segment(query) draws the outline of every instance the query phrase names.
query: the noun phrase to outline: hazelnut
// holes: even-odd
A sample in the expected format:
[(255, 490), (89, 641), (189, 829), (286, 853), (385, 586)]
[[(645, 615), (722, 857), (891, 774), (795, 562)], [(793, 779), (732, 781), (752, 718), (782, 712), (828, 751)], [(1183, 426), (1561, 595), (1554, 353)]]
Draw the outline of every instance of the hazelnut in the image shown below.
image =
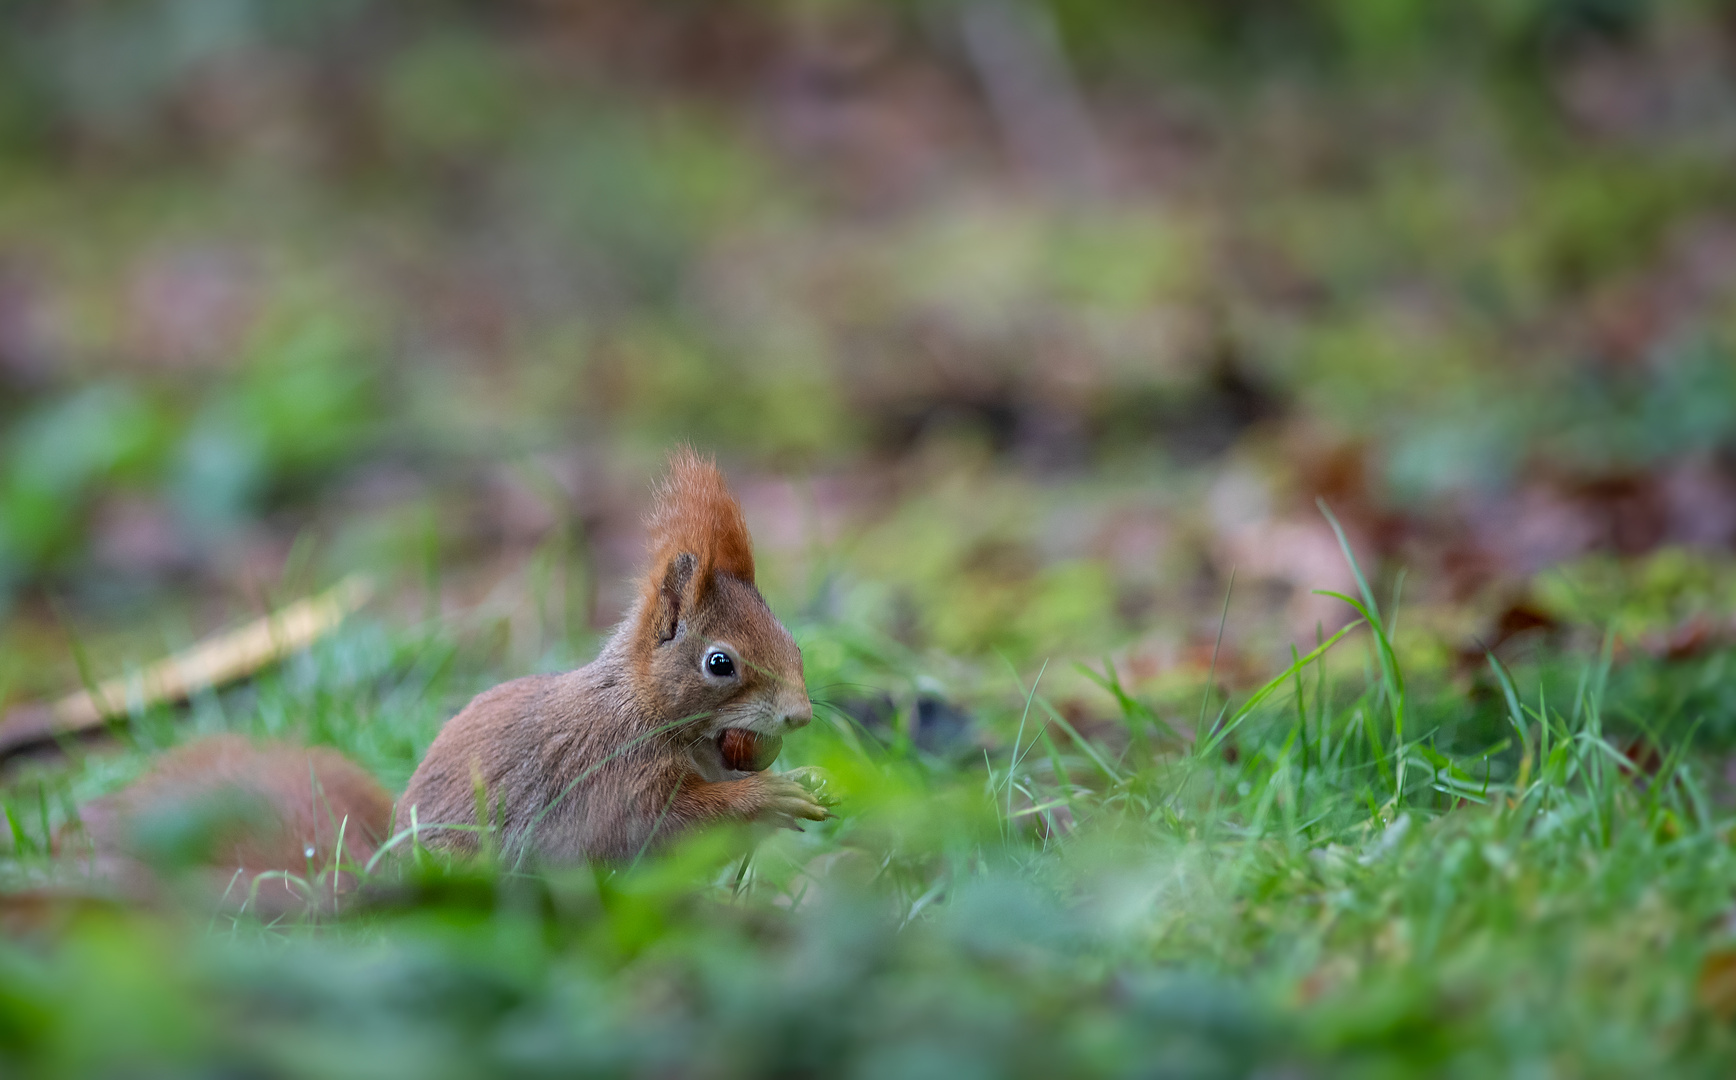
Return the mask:
[(782, 737), (758, 733), (750, 730), (731, 728), (722, 732), (717, 741), (725, 766), (732, 770), (757, 772), (769, 768), (781, 752)]

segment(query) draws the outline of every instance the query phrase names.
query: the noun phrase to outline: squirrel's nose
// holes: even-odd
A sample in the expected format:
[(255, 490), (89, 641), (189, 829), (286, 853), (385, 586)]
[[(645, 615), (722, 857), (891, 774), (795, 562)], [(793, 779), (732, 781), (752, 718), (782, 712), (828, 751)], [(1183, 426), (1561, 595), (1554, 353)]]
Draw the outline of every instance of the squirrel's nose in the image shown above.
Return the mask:
[(785, 727), (792, 730), (806, 726), (811, 722), (813, 715), (811, 702), (804, 696), (799, 703), (785, 709), (782, 719)]

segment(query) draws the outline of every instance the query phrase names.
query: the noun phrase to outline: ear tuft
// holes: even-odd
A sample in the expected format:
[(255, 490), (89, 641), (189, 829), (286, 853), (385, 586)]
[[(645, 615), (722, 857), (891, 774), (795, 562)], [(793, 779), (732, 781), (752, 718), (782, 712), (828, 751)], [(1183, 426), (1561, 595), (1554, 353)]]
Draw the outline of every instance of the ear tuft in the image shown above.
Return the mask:
[(752, 585), (755, 579), (751, 539), (742, 512), (715, 463), (683, 445), (670, 455), (668, 471), (658, 488), (649, 520), (650, 570), (645, 581), (647, 599), (655, 603), (673, 561), (688, 552), (696, 559), (692, 575), (697, 592), (703, 592), (716, 572), (726, 573)]

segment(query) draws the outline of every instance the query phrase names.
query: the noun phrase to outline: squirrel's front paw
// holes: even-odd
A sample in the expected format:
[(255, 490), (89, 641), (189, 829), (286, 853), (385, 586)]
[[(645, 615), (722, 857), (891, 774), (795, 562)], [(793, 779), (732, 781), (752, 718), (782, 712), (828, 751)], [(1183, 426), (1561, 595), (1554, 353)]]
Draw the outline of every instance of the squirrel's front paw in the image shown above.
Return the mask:
[(824, 820), (832, 816), (827, 808), (816, 795), (794, 780), (779, 775), (762, 775), (760, 779), (762, 790), (761, 805), (755, 815), (756, 819), (771, 822), (782, 827), (800, 830), (799, 820)]
[(806, 790), (824, 807), (829, 810), (838, 805), (841, 800), (834, 792), (834, 782), (830, 773), (820, 766), (805, 766), (787, 770), (777, 775), (796, 782)]

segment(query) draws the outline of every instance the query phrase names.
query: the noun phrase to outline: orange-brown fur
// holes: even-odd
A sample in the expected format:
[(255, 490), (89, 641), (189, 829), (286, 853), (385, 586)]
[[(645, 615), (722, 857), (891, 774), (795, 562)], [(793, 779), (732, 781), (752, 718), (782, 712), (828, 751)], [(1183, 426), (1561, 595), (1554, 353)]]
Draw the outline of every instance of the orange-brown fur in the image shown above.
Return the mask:
[[(398, 809), (398, 828), (416, 825), (423, 843), (466, 851), (475, 847), (478, 806), (504, 843), (555, 861), (632, 856), (653, 841), (706, 821), (763, 819), (786, 823), (827, 814), (796, 782), (769, 774), (733, 772), (724, 766), (716, 741), (721, 731), (738, 726), (776, 735), (811, 719), (798, 648), (755, 588), (751, 541), (738, 506), (715, 465), (684, 449), (674, 454), (649, 519), (651, 556), (635, 603), (593, 663), (570, 673), (523, 678), (485, 691), (444, 726), (413, 777)], [(704, 676), (700, 666), (713, 647), (730, 650), (738, 677), (727, 683)]]
[[(141, 832), (155, 816), (217, 811), (216, 830), (199, 861), (208, 868), (209, 882), (236, 904), (246, 899), (258, 874), (283, 870), (309, 880), (324, 900), (348, 882), (350, 875), (337, 873), (340, 833), (345, 866), (363, 866), (390, 833), (393, 799), (370, 775), (332, 750), (274, 744), (256, 745), (236, 735), (223, 735), (192, 742), (161, 756), (146, 775), (123, 791), (80, 808), (81, 836), (64, 835), (59, 844), (65, 855), (89, 854), (98, 873), (130, 893), (148, 896), (158, 885), (143, 846)], [(284, 880), (261, 882), (256, 899), (268, 911), (301, 906), (307, 899)]]
[[(658, 488), (648, 523), (651, 567), (664, 566), (683, 551), (696, 555), (699, 580), (708, 582), (714, 573), (726, 573), (751, 586), (756, 582), (751, 538), (740, 508), (715, 465), (686, 450), (678, 450), (671, 458), (669, 471)], [(655, 601), (660, 578), (649, 573), (640, 582), (648, 600)]]

